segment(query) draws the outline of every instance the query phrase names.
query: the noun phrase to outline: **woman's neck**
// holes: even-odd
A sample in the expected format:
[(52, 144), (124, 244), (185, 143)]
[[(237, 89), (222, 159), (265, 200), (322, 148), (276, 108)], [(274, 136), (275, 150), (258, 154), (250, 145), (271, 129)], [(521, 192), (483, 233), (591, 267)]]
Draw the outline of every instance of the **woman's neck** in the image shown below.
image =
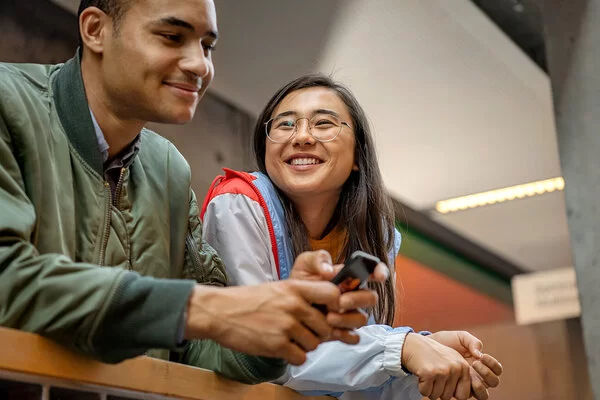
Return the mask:
[(335, 213), (340, 193), (335, 192), (314, 196), (315, 195), (298, 198), (290, 198), (297, 212), (305, 226), (310, 239), (321, 239), (327, 227)]

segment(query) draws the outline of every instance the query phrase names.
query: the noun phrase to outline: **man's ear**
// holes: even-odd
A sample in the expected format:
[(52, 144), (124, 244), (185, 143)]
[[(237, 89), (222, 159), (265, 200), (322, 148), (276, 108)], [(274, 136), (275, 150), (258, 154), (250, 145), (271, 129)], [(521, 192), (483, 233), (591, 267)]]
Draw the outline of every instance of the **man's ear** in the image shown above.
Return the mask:
[(79, 26), (82, 44), (94, 53), (102, 53), (104, 49), (106, 37), (111, 34), (112, 28), (112, 19), (97, 7), (87, 7), (81, 14), (79, 18)]

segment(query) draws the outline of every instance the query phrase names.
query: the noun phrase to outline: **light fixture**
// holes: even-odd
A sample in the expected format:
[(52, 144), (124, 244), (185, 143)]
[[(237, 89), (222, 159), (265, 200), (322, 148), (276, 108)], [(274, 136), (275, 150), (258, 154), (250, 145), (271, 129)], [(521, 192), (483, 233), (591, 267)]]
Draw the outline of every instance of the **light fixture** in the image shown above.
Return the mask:
[(563, 190), (565, 184), (562, 176), (550, 179), (523, 184), (459, 197), (445, 200), (437, 202), (436, 207), (437, 211), (443, 214), (488, 205), (524, 198), (551, 192)]

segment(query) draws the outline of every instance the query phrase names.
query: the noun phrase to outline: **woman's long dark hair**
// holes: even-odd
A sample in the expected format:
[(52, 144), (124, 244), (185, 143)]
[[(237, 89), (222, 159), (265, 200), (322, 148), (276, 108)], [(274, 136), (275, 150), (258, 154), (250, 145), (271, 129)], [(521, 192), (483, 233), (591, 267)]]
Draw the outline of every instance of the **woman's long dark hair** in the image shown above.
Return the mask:
[[(353, 171), (343, 186), (336, 211), (330, 224), (335, 223), (345, 228), (347, 237), (340, 257), (347, 260), (353, 251), (361, 250), (376, 256), (388, 264), (388, 253), (392, 248), (394, 240), (394, 212), (384, 186), (379, 168), (373, 140), (367, 118), (362, 108), (348, 88), (323, 75), (316, 74), (303, 76), (289, 83), (275, 93), (259, 116), (254, 133), (254, 151), (257, 164), (260, 171), (267, 174), (265, 163), (266, 138), (265, 125), (280, 102), (290, 93), (304, 88), (322, 87), (334, 90), (346, 105), (351, 116), (355, 139), (355, 161), (359, 171)], [(392, 277), (384, 283), (368, 283), (379, 294), (379, 302), (374, 312), (375, 320), (379, 323), (391, 325), (394, 319), (395, 309), (394, 265), (389, 265)], [(300, 217), (287, 197), (280, 191), (280, 196), (285, 209), (287, 222), (291, 235), (295, 255), (310, 249), (307, 231)]]

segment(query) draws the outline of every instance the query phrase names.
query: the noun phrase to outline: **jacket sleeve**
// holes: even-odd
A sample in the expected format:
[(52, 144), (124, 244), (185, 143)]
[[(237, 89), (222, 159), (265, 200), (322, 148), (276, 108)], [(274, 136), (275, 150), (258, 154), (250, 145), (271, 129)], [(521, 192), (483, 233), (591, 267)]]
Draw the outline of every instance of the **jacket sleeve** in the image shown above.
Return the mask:
[(287, 368), (287, 363), (283, 360), (272, 358), (253, 356), (238, 352), (224, 347), (214, 341), (206, 340), (195, 340), (188, 342), (185, 351), (180, 361), (185, 364), (214, 371), (215, 372), (229, 379), (248, 384), (254, 384), (271, 381), (283, 375)]
[[(180, 361), (186, 364), (211, 370), (229, 379), (249, 384), (254, 384), (273, 380), (283, 375), (287, 368), (287, 363), (280, 359), (252, 356), (223, 347), (214, 341), (206, 340), (193, 340), (188, 343)], [(203, 226), (199, 218), (199, 212), (195, 196), (192, 191), (190, 198), (190, 232), (199, 251), (197, 259), (201, 265), (196, 267), (191, 267), (192, 273), (197, 281), (202, 284), (209, 284), (215, 286), (224, 286), (228, 283), (223, 263), (215, 250), (202, 237)], [(193, 264), (191, 260), (192, 256), (188, 254), (186, 258), (186, 264)]]
[[(335, 396), (343, 400), (422, 400), (423, 398), (418, 389), (418, 378), (415, 376), (410, 376), (403, 379), (391, 379), (383, 385), (368, 390), (358, 391), (351, 391)], [(318, 394), (318, 392), (314, 392), (314, 394)]]
[[(350, 346), (340, 342), (324, 343), (308, 355), (308, 361), (300, 367), (289, 367), (286, 375), (277, 381), (296, 390), (305, 391), (320, 391), (320, 394), (336, 394), (350, 390), (365, 390), (375, 387), (382, 387), (392, 378), (404, 379), (408, 376), (402, 369), (400, 360), (404, 339), (411, 328), (399, 328), (395, 329), (381, 325), (371, 325), (356, 330), (360, 336), (359, 344)], [(204, 237), (221, 254), (231, 283), (238, 285), (258, 284), (278, 279), (271, 248), (266, 220), (265, 216), (260, 205), (243, 194), (222, 194), (217, 196), (208, 204), (204, 217)]]
[(194, 282), (179, 280), (160, 280), (141, 276), (136, 273), (74, 261), (65, 255), (57, 253), (40, 253), (33, 243), (36, 232), (36, 208), (28, 197), (22, 170), (28, 167), (20, 164), (18, 157), (20, 138), (14, 138), (6, 116), (0, 112), (0, 325), (40, 334), (56, 341), (76, 351), (105, 362), (116, 362), (142, 354), (151, 348), (177, 348), (178, 315), (184, 309)]

